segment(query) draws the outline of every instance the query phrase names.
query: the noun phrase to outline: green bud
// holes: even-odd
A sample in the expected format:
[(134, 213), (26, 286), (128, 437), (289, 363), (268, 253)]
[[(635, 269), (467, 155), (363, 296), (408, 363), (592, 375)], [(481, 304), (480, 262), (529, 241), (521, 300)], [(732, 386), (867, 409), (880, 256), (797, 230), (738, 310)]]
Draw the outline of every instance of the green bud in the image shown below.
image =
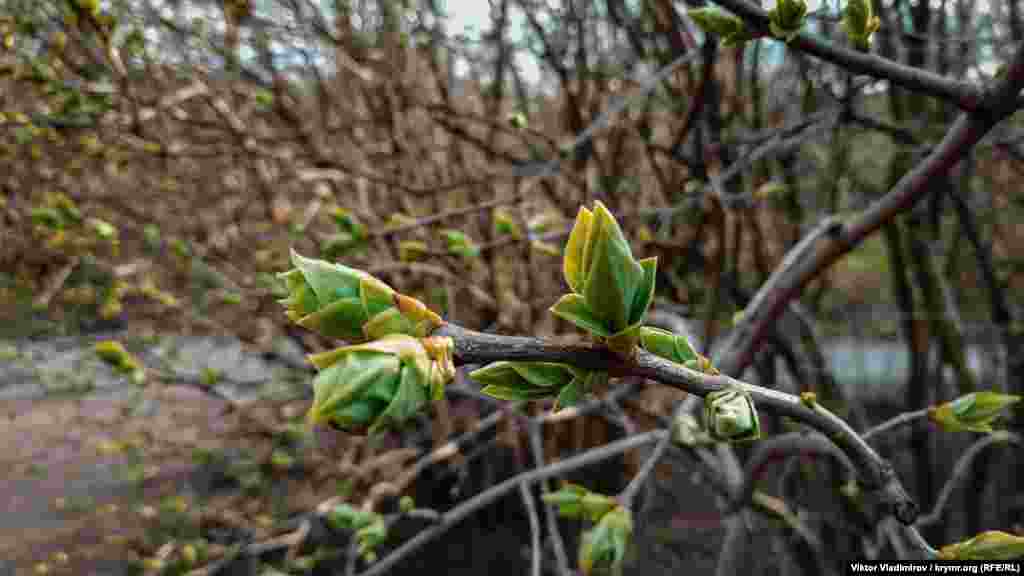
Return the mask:
[(597, 384), (604, 381), (607, 377), (606, 373), (591, 372), (561, 363), (498, 361), (471, 372), (468, 376), (484, 386), (481, 392), (496, 398), (513, 401), (528, 401), (556, 397), (555, 410), (574, 405), (578, 402)]
[(508, 115), (508, 121), (511, 126), (517, 130), (521, 130), (527, 126), (527, 120), (526, 115), (522, 112), (516, 112)]
[(696, 359), (686, 361), (682, 364), (687, 368), (710, 375), (719, 375), (720, 373), (711, 363), (710, 359), (702, 355), (698, 355)]
[(620, 506), (602, 516), (593, 529), (585, 532), (582, 536), (579, 552), (579, 565), (584, 575), (589, 576), (593, 574), (621, 574), (626, 552), (630, 544), (633, 528), (631, 512), (626, 508)]
[(377, 519), (378, 514), (368, 511), (361, 510), (346, 503), (342, 503), (335, 506), (329, 510), (325, 517), (326, 521), (330, 527), (336, 530), (358, 530), (371, 524)]
[(212, 387), (217, 385), (222, 380), (222, 374), (220, 370), (214, 368), (204, 367), (200, 373), (200, 383), (205, 387)]
[(368, 232), (365, 226), (359, 222), (355, 215), (343, 208), (337, 207), (331, 211), (331, 216), (335, 223), (339, 231), (349, 234), (355, 239), (360, 240), (365, 240), (368, 236)]
[(374, 550), (387, 539), (388, 533), (386, 525), (382, 517), (378, 516), (372, 523), (357, 530), (355, 535), (358, 542), (358, 552), (362, 555), (369, 561), (376, 558)]
[[(339, 258), (352, 253), (357, 249), (365, 246), (365, 240), (357, 238), (346, 232), (341, 232), (333, 234), (326, 235), (323, 239), (320, 245), (320, 252), (325, 258), (332, 259)], [(297, 232), (301, 234), (302, 230)]]
[(278, 470), (290, 470), (295, 464), (295, 458), (286, 451), (278, 449), (273, 451), (271, 455), (271, 460), (270, 462), (272, 467)]
[(805, 0), (778, 0), (775, 8), (769, 12), (770, 24), (770, 30), (775, 37), (788, 43), (798, 35), (803, 26), (807, 12), (807, 6)]
[(49, 203), (58, 211), (65, 222), (80, 223), (83, 218), (80, 210), (71, 198), (62, 193), (57, 193), (49, 198)]
[(985, 531), (970, 539), (942, 547), (939, 552), (939, 558), (943, 560), (973, 560), (994, 561), (1015, 559), (1024, 557), (1024, 537), (1014, 535), (999, 531)]
[(126, 350), (120, 342), (109, 340), (99, 342), (94, 345), (94, 351), (100, 359), (109, 365), (116, 371), (127, 376), (136, 384), (140, 384), (144, 381), (145, 375), (144, 367), (138, 359)]
[(391, 334), (404, 334), (422, 337), (442, 324), (442, 319), (418, 300), (398, 293), (383, 282), (365, 272), (321, 260), (305, 258), (293, 251), (292, 258), (294, 268), (277, 276), (286, 282), (288, 297), (278, 301), (287, 308), (286, 315), (297, 324), (327, 337), (359, 342)]
[(382, 517), (374, 512), (357, 509), (346, 503), (342, 503), (333, 507), (326, 515), (326, 520), (329, 526), (336, 530), (342, 530), (353, 531), (358, 547), (358, 553), (363, 556), (375, 558), (374, 549), (386, 540), (388, 535), (387, 528)]
[(428, 247), (424, 242), (418, 241), (403, 241), (399, 243), (399, 260), (403, 262), (410, 262), (418, 260), (425, 256), (429, 251)]
[(117, 229), (110, 223), (100, 219), (94, 218), (90, 218), (88, 222), (90, 226), (99, 237), (104, 240), (111, 240), (117, 238)]
[(760, 438), (761, 433), (758, 415), (753, 400), (749, 394), (738, 388), (730, 388), (711, 393), (705, 398), (704, 405), (705, 420), (711, 437), (718, 441), (731, 442), (737, 442), (755, 440)]
[(816, 393), (809, 391), (800, 393), (800, 400), (803, 405), (813, 410), (818, 403), (817, 400)]
[(192, 253), (190, 246), (186, 241), (177, 238), (171, 241), (171, 249), (179, 258), (186, 259), (190, 257)]
[(195, 545), (190, 543), (184, 545), (181, 550), (182, 558), (186, 566), (193, 566), (199, 561), (199, 554)]
[(618, 223), (602, 203), (597, 202), (593, 211), (581, 207), (567, 243), (563, 260), (563, 273), (572, 293), (562, 297), (551, 309), (554, 314), (606, 340), (611, 348), (619, 352), (629, 353), (639, 338), (639, 326), (653, 298), (657, 260), (653, 258), (636, 261)]
[(399, 508), (401, 512), (406, 513), (412, 511), (415, 507), (415, 503), (414, 499), (410, 496), (406, 495), (401, 498), (399, 502)]
[(516, 239), (522, 238), (522, 231), (510, 213), (506, 210), (501, 208), (496, 208), (493, 214), (493, 218), (494, 228), (496, 235), (509, 235)]
[(854, 46), (861, 51), (868, 51), (870, 47), (870, 41), (872, 34), (880, 28), (880, 19), (874, 14), (871, 0), (848, 0), (844, 10), (841, 26)]
[(575, 484), (567, 483), (558, 491), (543, 495), (542, 499), (545, 503), (557, 506), (559, 515), (568, 518), (587, 518), (594, 522), (598, 522), (606, 513), (618, 506), (617, 500), (612, 497), (589, 491), (585, 487)]
[(937, 407), (930, 407), (928, 413), (929, 419), (947, 431), (954, 432), (964, 431), (983, 432), (993, 432), (992, 424), (1004, 409), (1021, 400), (1021, 396), (1009, 395), (987, 391), (968, 394), (949, 402), (944, 403)]
[(242, 297), (239, 293), (228, 292), (221, 294), (220, 299), (222, 303), (232, 305), (240, 305), (242, 301)]
[(338, 429), (357, 434), (373, 434), (380, 430), (399, 426), (424, 409), (430, 401), (442, 398), (444, 386), (454, 378), (455, 370), (452, 358), (453, 340), (440, 337), (418, 339), (402, 334), (391, 334), (369, 343), (345, 347), (308, 357), (320, 372), (313, 381), (314, 401), (307, 418), (311, 423), (326, 423)]
[(857, 500), (863, 494), (856, 480), (851, 480), (843, 483), (843, 484), (840, 488), (840, 493), (851, 500)]
[(447, 249), (450, 254), (456, 255), (465, 258), (471, 258), (479, 256), (480, 252), (479, 248), (468, 235), (458, 230), (445, 229), (440, 232), (445, 241)]
[(720, 36), (725, 46), (732, 46), (741, 44), (755, 37), (748, 31), (743, 20), (736, 16), (712, 7), (689, 9), (688, 14), (703, 31)]
[(161, 243), (161, 236), (159, 228), (152, 224), (146, 224), (143, 230), (143, 237), (145, 246), (148, 251), (156, 251), (159, 247)]
[(274, 99), (273, 93), (267, 90), (264, 89), (256, 91), (254, 95), (254, 99), (258, 105), (264, 108), (268, 108), (273, 105)]
[(40, 207), (31, 209), (30, 217), (34, 225), (54, 230), (58, 230), (64, 228), (64, 220), (58, 210), (48, 207)]
[(675, 334), (669, 331), (654, 327), (644, 326), (640, 329), (640, 345), (647, 351), (676, 363), (683, 364), (698, 359), (700, 356), (692, 346), (685, 336)]

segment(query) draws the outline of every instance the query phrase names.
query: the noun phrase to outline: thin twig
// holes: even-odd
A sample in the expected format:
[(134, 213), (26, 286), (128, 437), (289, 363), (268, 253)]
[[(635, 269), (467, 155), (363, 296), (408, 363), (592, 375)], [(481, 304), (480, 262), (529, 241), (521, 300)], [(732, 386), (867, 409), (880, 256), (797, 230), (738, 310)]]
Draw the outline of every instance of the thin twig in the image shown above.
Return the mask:
[(50, 301), (63, 286), (67, 279), (78, 265), (80, 260), (79, 257), (74, 257), (63, 266), (53, 277), (42, 292), (33, 300), (33, 307), (38, 309), (47, 307)]
[[(972, 84), (944, 77), (924, 69), (905, 65), (877, 56), (837, 46), (807, 32), (802, 32), (787, 43), (788, 47), (817, 57), (842, 67), (850, 72), (868, 75), (890, 81), (894, 85), (951, 102), (967, 112), (987, 109), (984, 90)], [(727, 8), (756, 29), (764, 33), (769, 33), (769, 17), (766, 11), (747, 0), (716, 0), (717, 3)], [(1018, 91), (1012, 95), (1016, 103)]]
[(418, 262), (393, 262), (372, 267), (366, 271), (373, 275), (378, 276), (394, 273), (415, 273), (434, 276), (438, 277), (449, 283), (460, 285), (465, 288), (478, 303), (492, 310), (498, 307), (496, 300), (483, 289), (462, 277), (442, 267)]
[[(671, 440), (672, 436), (670, 429), (663, 439), (658, 442), (651, 453), (647, 458), (641, 468), (622, 492), (619, 496), (619, 500), (626, 508), (632, 508), (633, 501), (647, 479), (654, 470), (664, 454)], [(675, 411), (678, 413), (682, 407), (681, 401)]]
[(400, 561), (440, 536), (451, 528), (479, 510), (491, 504), (522, 483), (531, 483), (559, 476), (580, 468), (585, 467), (616, 456), (629, 450), (658, 441), (667, 433), (663, 431), (653, 431), (613, 442), (543, 468), (525, 472), (495, 485), (442, 515), (439, 523), (422, 531), (363, 573), (362, 576), (376, 576), (384, 574)]
[(926, 527), (940, 521), (945, 508), (949, 501), (956, 486), (966, 477), (975, 458), (988, 446), (1006, 443), (1010, 443), (1020, 447), (1024, 444), (1020, 435), (1005, 431), (1000, 431), (981, 438), (972, 444), (959, 458), (950, 477), (945, 483), (933, 508), (930, 512), (922, 516), (915, 522), (915, 526)]
[(763, 475), (766, 465), (779, 459), (787, 459), (795, 456), (816, 455), (826, 455), (835, 457), (849, 473), (855, 474), (856, 470), (849, 458), (825, 437), (819, 433), (792, 432), (775, 436), (761, 440), (755, 447), (754, 453), (744, 467), (744, 483), (741, 489), (734, 497), (732, 506), (735, 511), (747, 505), (754, 492), (755, 485)]
[(541, 576), (541, 555), (540, 526), (538, 514), (533, 497), (527, 483), (524, 482), (519, 484), (519, 489), (520, 495), (527, 513), (531, 534), (531, 576)]
[[(555, 557), (558, 573), (564, 576), (571, 576), (572, 572), (569, 566), (568, 557), (565, 550), (565, 545), (558, 526), (556, 514), (553, 508), (549, 506), (544, 506), (545, 520)], [(529, 443), (536, 467), (541, 468), (545, 465), (539, 424), (531, 421), (528, 430)], [(550, 492), (550, 484), (548, 480), (541, 480), (542, 495)]]
[[(899, 180), (887, 194), (843, 226), (831, 228), (827, 234), (818, 237), (818, 241), (808, 244), (802, 242), (787, 255), (786, 260), (796, 262), (792, 267), (779, 269), (755, 297), (756, 306), (748, 306), (739, 325), (730, 338), (718, 367), (725, 373), (738, 374), (752, 361), (754, 353), (790, 300), (794, 299), (810, 281), (898, 215), (908, 210), (929, 191), (935, 179), (947, 173), (998, 123), (1007, 117), (1017, 108), (1017, 97), (1024, 85), (1024, 47), (1020, 45), (1004, 77), (985, 98), (978, 113), (962, 113), (942, 140), (923, 161)], [(724, 5), (740, 5), (764, 13), (743, 0), (725, 0)]]
[(920, 409), (922, 410), (911, 411), (902, 413), (866, 431), (862, 434), (862, 438), (866, 441), (870, 440), (872, 437), (886, 433), (893, 429), (903, 426), (911, 424), (919, 420), (927, 418), (928, 414), (928, 409)]

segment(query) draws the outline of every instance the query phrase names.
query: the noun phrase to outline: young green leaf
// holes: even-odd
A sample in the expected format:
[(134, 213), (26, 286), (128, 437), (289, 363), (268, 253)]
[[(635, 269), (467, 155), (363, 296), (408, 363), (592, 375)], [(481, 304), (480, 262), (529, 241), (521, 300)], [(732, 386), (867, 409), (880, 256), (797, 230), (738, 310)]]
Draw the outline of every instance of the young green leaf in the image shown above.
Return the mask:
[(418, 339), (402, 334), (391, 334), (369, 343), (341, 348), (310, 356), (309, 360), (320, 370), (313, 383), (315, 399), (307, 417), (313, 423), (325, 423), (348, 432), (373, 434), (386, 428), (398, 427), (424, 409), (438, 390), (453, 378), (455, 371), (451, 354), (453, 343), (450, 338), (432, 338)]
[(620, 506), (603, 515), (592, 530), (585, 532), (582, 537), (579, 552), (579, 564), (582, 572), (586, 576), (596, 573), (620, 574), (627, 550), (630, 544), (633, 531), (632, 515), (629, 509)]
[(713, 7), (689, 9), (687, 13), (702, 30), (707, 33), (715, 34), (721, 37), (725, 46), (735, 46), (754, 38), (753, 34), (749, 32), (743, 20), (736, 16)]
[(859, 50), (867, 52), (870, 48), (870, 41), (872, 34), (880, 28), (880, 18), (874, 14), (872, 0), (848, 0), (843, 13), (841, 26), (854, 46)]
[(771, 33), (777, 38), (789, 42), (798, 35), (804, 24), (807, 12), (807, 5), (805, 0), (777, 0), (775, 8), (769, 12), (770, 26)]
[(1020, 396), (1003, 394), (989, 391), (984, 391), (967, 394), (952, 401), (928, 409), (929, 419), (947, 431), (954, 432), (962, 431), (989, 432), (993, 431), (992, 425), (999, 417), (1004, 409), (1020, 401)]
[(939, 558), (945, 560), (972, 560), (995, 561), (1024, 558), (1024, 537), (999, 531), (985, 531), (967, 540), (942, 547), (939, 552)]
[(391, 334), (405, 334), (422, 338), (442, 323), (441, 318), (416, 299), (395, 292), (386, 284), (365, 272), (321, 260), (305, 258), (293, 252), (292, 258), (295, 268), (278, 275), (287, 284), (288, 296), (278, 302), (286, 307), (286, 314), (294, 323), (329, 337), (358, 342)]
[(640, 345), (647, 351), (664, 358), (680, 364), (684, 364), (698, 359), (699, 355), (685, 336), (676, 334), (656, 327), (643, 326), (640, 330)]
[(621, 229), (613, 216), (602, 203), (596, 202), (593, 211), (581, 207), (567, 243), (563, 260), (563, 273), (572, 293), (564, 296), (550, 309), (554, 314), (605, 340), (617, 352), (628, 356), (635, 346), (637, 329), (653, 298), (656, 267), (656, 259), (652, 258), (636, 261)]
[(612, 334), (605, 325), (601, 318), (595, 317), (586, 303), (584, 297), (578, 294), (568, 294), (561, 297), (550, 309), (552, 313), (598, 336), (609, 338)]

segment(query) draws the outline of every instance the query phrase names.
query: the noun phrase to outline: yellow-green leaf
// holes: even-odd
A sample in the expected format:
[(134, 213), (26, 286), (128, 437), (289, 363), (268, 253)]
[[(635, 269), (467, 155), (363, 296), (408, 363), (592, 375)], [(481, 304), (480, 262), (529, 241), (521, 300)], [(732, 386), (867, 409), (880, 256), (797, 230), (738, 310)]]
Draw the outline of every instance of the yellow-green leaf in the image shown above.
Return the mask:
[(994, 561), (1015, 559), (1024, 557), (1024, 537), (1019, 536), (999, 531), (985, 531), (970, 539), (942, 547), (939, 552), (939, 559), (962, 560), (981, 560)]
[(567, 283), (574, 292), (581, 292), (585, 278), (583, 276), (587, 260), (587, 249), (590, 243), (590, 237), (593, 221), (593, 213), (585, 207), (580, 207), (575, 223), (566, 245), (563, 267), (564, 275)]

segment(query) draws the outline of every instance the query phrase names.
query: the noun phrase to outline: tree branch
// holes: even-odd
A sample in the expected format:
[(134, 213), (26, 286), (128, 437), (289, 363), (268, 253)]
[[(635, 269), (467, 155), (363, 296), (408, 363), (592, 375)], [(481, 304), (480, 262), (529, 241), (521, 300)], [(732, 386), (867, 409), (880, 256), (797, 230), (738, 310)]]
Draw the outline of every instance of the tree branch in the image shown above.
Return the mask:
[[(886, 80), (897, 86), (949, 101), (965, 111), (979, 112), (992, 109), (992, 101), (987, 101), (984, 90), (970, 83), (947, 78), (924, 69), (903, 65), (882, 57), (841, 47), (816, 37), (806, 32), (800, 32), (787, 46), (817, 57), (855, 73), (863, 74)], [(751, 26), (766, 35), (770, 36), (768, 12), (746, 0), (716, 0), (717, 4), (729, 9)], [(1019, 100), (1016, 91), (1011, 99), (1015, 108)]]
[[(961, 114), (939, 145), (919, 165), (903, 176), (887, 194), (845, 225), (830, 228), (828, 234), (820, 235), (812, 242), (800, 242), (784, 260), (792, 264), (780, 266), (764, 285), (725, 344), (723, 356), (718, 365), (719, 369), (729, 374), (740, 374), (750, 363), (758, 347), (789, 301), (797, 297), (809, 282), (896, 216), (910, 208), (931, 189), (929, 184), (952, 169), (983, 136), (1016, 109), (1017, 96), (1024, 87), (1024, 47), (1019, 47), (1003, 79), (984, 99), (983, 105), (974, 112)], [(730, 3), (747, 4), (739, 0), (726, 0)]]
[(819, 405), (807, 406), (796, 396), (746, 383), (724, 375), (710, 375), (695, 371), (641, 350), (631, 359), (624, 359), (603, 348), (591, 345), (563, 345), (535, 338), (479, 333), (448, 323), (433, 332), (432, 336), (447, 336), (453, 339), (456, 364), (485, 363), (501, 360), (559, 362), (593, 370), (605, 371), (614, 376), (642, 376), (702, 397), (712, 392), (731, 387), (738, 387), (748, 392), (757, 404), (784, 416), (788, 416), (821, 432), (840, 448), (853, 462), (867, 487), (877, 491), (881, 499), (903, 523), (912, 523), (917, 516), (917, 507), (903, 488), (891, 465), (877, 454), (847, 423)]
[(1024, 445), (1024, 440), (1019, 435), (1009, 432), (1002, 431), (982, 437), (969, 447), (959, 458), (952, 474), (943, 487), (933, 509), (929, 513), (917, 519), (915, 526), (925, 527), (941, 521), (944, 509), (948, 503), (957, 484), (967, 476), (973, 462), (987, 446), (1005, 443), (1010, 443), (1019, 447)]

